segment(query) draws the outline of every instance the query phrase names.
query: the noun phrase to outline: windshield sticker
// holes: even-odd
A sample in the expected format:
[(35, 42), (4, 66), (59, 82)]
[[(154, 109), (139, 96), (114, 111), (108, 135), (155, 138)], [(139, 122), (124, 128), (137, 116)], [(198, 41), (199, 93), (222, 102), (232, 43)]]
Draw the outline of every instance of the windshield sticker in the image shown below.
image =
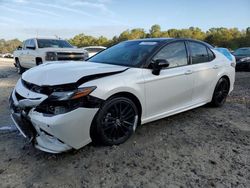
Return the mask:
[(139, 45), (156, 45), (158, 43), (156, 42), (143, 42), (139, 43)]

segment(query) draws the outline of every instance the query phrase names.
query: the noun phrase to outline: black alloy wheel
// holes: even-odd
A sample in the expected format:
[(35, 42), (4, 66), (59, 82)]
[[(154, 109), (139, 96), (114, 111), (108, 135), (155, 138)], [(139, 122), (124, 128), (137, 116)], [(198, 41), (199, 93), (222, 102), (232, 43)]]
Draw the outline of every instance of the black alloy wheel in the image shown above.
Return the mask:
[(214, 92), (211, 104), (216, 107), (218, 107), (222, 106), (225, 102), (228, 95), (230, 86), (228, 81), (227, 79), (223, 77), (222, 79), (221, 77), (219, 81), (218, 81), (216, 86)]
[(107, 145), (116, 145), (120, 144), (124, 142), (132, 135), (136, 128), (138, 123), (138, 111), (136, 106), (133, 101), (127, 98), (123, 97), (118, 97), (116, 98), (112, 98), (105, 102), (105, 103), (99, 111), (96, 116), (93, 124), (92, 125), (92, 129), (91, 133), (93, 141), (97, 141), (102, 144)]

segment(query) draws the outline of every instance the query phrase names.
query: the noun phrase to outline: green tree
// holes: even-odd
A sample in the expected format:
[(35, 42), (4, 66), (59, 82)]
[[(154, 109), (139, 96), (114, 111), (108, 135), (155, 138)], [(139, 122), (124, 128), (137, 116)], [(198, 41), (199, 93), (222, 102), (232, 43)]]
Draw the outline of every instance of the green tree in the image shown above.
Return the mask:
[(149, 32), (148, 37), (153, 38), (161, 37), (161, 33), (162, 35), (161, 30), (161, 29), (160, 25), (155, 24), (155, 25), (152, 26)]
[(13, 53), (13, 52), (17, 47), (21, 45), (21, 41), (17, 39), (10, 40), (6, 41), (3, 39), (1, 39), (0, 42), (0, 53)]

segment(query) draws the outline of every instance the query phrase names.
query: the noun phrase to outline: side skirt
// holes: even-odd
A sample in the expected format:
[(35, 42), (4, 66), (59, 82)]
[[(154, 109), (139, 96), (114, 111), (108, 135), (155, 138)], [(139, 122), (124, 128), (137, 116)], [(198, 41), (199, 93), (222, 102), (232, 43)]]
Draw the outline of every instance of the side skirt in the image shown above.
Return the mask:
[(205, 102), (200, 102), (200, 103), (189, 106), (188, 106), (181, 108), (169, 111), (156, 115), (146, 118), (145, 118), (141, 120), (141, 124), (143, 124), (151, 122), (157, 120), (173, 115), (186, 111), (202, 106), (210, 102), (211, 101), (203, 101)]

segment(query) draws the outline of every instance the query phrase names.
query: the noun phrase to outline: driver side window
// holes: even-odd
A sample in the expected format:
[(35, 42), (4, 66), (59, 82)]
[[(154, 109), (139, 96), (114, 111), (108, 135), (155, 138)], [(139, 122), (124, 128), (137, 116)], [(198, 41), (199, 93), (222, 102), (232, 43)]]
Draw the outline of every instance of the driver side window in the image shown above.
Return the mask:
[(23, 42), (23, 44), (22, 48), (25, 49), (27, 48), (25, 47), (29, 44), (29, 40), (27, 40)]
[(185, 43), (183, 42), (173, 42), (175, 43), (171, 43), (162, 48), (154, 57), (153, 60), (162, 59), (168, 60), (169, 64), (168, 68), (183, 66), (187, 65), (188, 63), (186, 48)]
[(33, 47), (36, 47), (34, 39), (31, 39), (29, 45)]

